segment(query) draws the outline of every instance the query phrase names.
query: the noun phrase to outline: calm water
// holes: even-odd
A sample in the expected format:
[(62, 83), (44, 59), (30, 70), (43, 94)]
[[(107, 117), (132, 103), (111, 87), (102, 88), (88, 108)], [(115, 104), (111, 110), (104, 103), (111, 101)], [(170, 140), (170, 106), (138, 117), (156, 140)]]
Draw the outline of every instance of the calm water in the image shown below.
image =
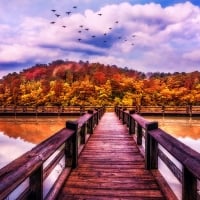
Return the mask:
[(6, 117), (4, 118), (0, 118), (0, 169), (7, 164), (27, 151), (33, 148), (33, 147), (49, 137), (61, 129), (65, 127), (66, 120), (74, 120), (77, 118), (73, 117), (40, 117), (36, 118), (32, 117), (24, 117), (10, 118)]
[(199, 152), (200, 152), (200, 117), (191, 118), (187, 117), (144, 117), (150, 121), (158, 121), (159, 125), (159, 127), (165, 131), (170, 134), (174, 137), (186, 144), (195, 150)]

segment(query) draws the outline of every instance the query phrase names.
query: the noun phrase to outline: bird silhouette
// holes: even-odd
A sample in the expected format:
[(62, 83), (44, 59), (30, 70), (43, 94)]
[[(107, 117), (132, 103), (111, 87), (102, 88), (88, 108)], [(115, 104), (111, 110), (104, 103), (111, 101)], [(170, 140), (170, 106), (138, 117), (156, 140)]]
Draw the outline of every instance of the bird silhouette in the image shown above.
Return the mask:
[[(115, 19), (111, 22), (114, 23), (109, 26), (104, 30), (102, 35), (103, 39), (101, 41), (103, 47), (103, 43), (105, 46), (107, 42), (108, 45), (108, 37), (113, 37), (112, 34), (112, 30), (113, 30), (117, 27), (120, 22), (121, 25), (121, 23), (120, 19)], [(128, 37), (123, 37), (123, 35), (119, 35), (115, 36), (115, 40), (116, 39), (118, 39), (118, 42), (123, 42), (132, 46), (136, 45), (133, 43), (136, 36), (135, 32), (133, 31), (131, 35)], [(82, 37), (83, 34), (86, 34), (85, 30), (86, 31), (92, 30), (92, 29), (82, 24), (75, 24), (78, 26), (76, 30), (76, 32), (80, 33), (80, 35), (75, 39), (80, 42), (85, 40), (83, 39), (85, 38), (80, 38), (78, 37)], [(53, 9), (52, 9), (49, 11), (58, 18), (59, 16), (60, 18), (64, 17), (60, 12), (59, 14), (59, 10)], [(71, 10), (69, 7), (69, 10), (65, 12), (68, 16), (73, 14), (73, 12), (77, 12), (74, 10), (77, 9), (77, 6), (75, 5), (71, 7)], [(88, 31), (87, 36), (93, 38), (93, 40), (97, 40), (95, 38), (99, 39), (98, 38), (97, 35), (91, 35), (94, 33), (88, 34), (89, 33)], [(58, 20), (54, 19), (54, 21), (50, 21), (50, 24), (56, 24)], [(100, 16), (105, 15), (101, 12), (97, 12), (96, 15), (102, 17)], [(62, 25), (66, 23), (64, 23), (59, 26), (65, 28), (67, 27), (68, 28), (71, 28), (65, 25)], [(101, 18), (100, 19), (101, 21)]]
[(69, 15), (73, 12), (70, 11), (67, 11), (66, 14)]

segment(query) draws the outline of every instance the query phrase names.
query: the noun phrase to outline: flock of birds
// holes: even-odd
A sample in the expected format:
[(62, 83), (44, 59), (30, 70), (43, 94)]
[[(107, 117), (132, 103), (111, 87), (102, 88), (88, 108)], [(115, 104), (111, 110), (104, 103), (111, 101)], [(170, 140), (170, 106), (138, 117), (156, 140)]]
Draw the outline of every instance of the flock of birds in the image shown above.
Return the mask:
[[(92, 34), (92, 29), (88, 27), (84, 27), (84, 25), (80, 24), (79, 26), (78, 24), (78, 28), (77, 32), (81, 35), (76, 39), (80, 42), (84, 41), (83, 37), (80, 36), (82, 35), (83, 36), (84, 32), (91, 33), (89, 34), (92, 39), (99, 38), (99, 35), (96, 35)], [(105, 32), (103, 34), (103, 40), (102, 40), (104, 44), (108, 43), (113, 36), (112, 37), (112, 32), (120, 22), (117, 20), (113, 22), (115, 26), (110, 27), (106, 30), (104, 30)], [(120, 41), (127, 42), (132, 46), (136, 45), (135, 44), (133, 41), (133, 40), (136, 36), (137, 35), (133, 34), (132, 33), (131, 38), (126, 38), (121, 35), (116, 36), (115, 40), (116, 39)], [(57, 19), (62, 17), (60, 13), (59, 15), (57, 12), (57, 10), (53, 9), (51, 11), (55, 17), (56, 20), (50, 22), (50, 24), (54, 25), (54, 24), (58, 23)], [(77, 6), (73, 6), (71, 10), (65, 12), (65, 16), (69, 16), (73, 14), (77, 8)], [(101, 17), (103, 16), (103, 13), (97, 13), (98, 16)], [(62, 24), (61, 27), (63, 28), (67, 28), (67, 26)]]

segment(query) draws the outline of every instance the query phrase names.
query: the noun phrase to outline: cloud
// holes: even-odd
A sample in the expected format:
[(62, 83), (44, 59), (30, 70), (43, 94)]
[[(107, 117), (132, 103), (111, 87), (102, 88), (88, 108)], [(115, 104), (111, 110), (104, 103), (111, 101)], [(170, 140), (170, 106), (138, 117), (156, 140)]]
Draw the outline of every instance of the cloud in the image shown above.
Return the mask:
[[(200, 8), (189, 2), (172, 5), (167, 7), (163, 7), (159, 4), (153, 3), (133, 5), (127, 2), (116, 4), (109, 4), (101, 7), (98, 11), (91, 8), (86, 9), (80, 12), (78, 9), (69, 15), (66, 14), (65, 3), (63, 0), (56, 9), (61, 16), (57, 18), (50, 8), (40, 16), (32, 15), (27, 15), (27, 11), (23, 13), (18, 26), (11, 24), (0, 23), (0, 37), (5, 39), (0, 42), (0, 64), (19, 63), (23, 64), (28, 63), (44, 63), (56, 59), (83, 60), (87, 60), (93, 62), (97, 61), (107, 64), (115, 64), (132, 68), (137, 67), (137, 70), (146, 72), (149, 71), (162, 71), (169, 72), (187, 70), (189, 65), (191, 70), (199, 66), (200, 63), (198, 50), (200, 46)], [(23, 7), (22, 11), (30, 6), (36, 7), (34, 3), (22, 3)], [(56, 6), (56, 1), (51, 1), (50, 6)], [(80, 1), (73, 1), (75, 5)], [(53, 20), (56, 24), (50, 24)], [(14, 6), (16, 1), (12, 1)], [(14, 9), (13, 5), (10, 9)], [(181, 69), (177, 68), (181, 65)], [(60, 5), (64, 6), (61, 9)]]
[(190, 61), (200, 63), (200, 51), (198, 50), (193, 50), (195, 51), (188, 52), (184, 54), (183, 55), (183, 59), (186, 59)]

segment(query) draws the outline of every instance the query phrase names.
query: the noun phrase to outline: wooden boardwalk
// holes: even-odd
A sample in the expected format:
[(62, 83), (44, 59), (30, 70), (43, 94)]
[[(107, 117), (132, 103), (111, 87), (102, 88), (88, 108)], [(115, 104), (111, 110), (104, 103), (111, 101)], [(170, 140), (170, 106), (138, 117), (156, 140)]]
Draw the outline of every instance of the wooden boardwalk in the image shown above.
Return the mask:
[(90, 138), (86, 146), (80, 155), (78, 162), (78, 166), (71, 174), (65, 183), (58, 198), (59, 200), (66, 199), (72, 200), (81, 199), (97, 200), (116, 199), (129, 199), (140, 200), (150, 199), (154, 200), (159, 199), (166, 199), (159, 187), (151, 171), (145, 170), (144, 159), (132, 137), (128, 133), (127, 129), (121, 122), (114, 113), (105, 113), (95, 130), (93, 135)]

